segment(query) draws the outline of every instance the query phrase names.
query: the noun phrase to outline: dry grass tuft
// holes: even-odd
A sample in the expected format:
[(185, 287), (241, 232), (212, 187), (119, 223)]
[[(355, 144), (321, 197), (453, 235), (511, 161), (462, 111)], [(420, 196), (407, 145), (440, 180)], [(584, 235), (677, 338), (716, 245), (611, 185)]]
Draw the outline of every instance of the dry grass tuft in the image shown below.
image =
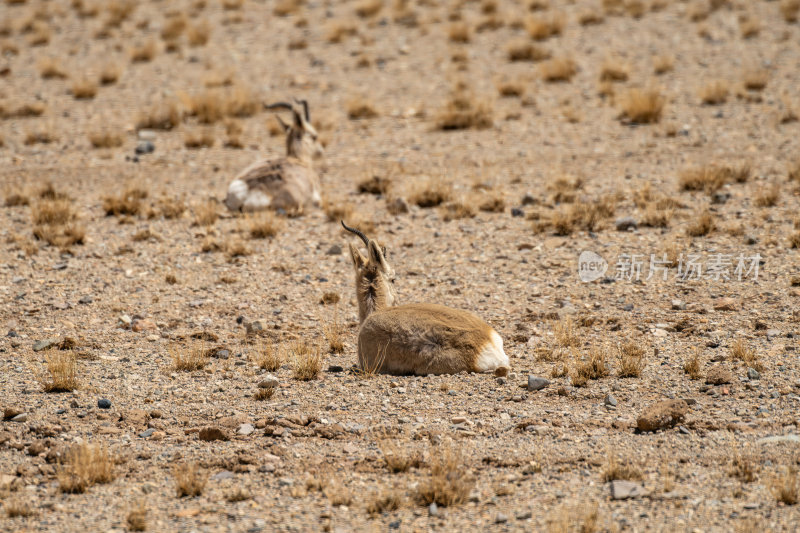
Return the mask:
[(89, 138), (90, 142), (94, 148), (114, 148), (122, 146), (124, 142), (124, 132), (116, 131), (106, 128), (89, 133)]
[(466, 23), (460, 22), (456, 22), (449, 27), (448, 32), (448, 37), (451, 42), (458, 43), (466, 43), (470, 42), (471, 38), (471, 32), (469, 27)]
[(705, 236), (712, 232), (716, 227), (716, 223), (713, 215), (708, 211), (703, 211), (695, 215), (686, 228), (686, 234), (692, 237), (698, 237)]
[(208, 200), (195, 207), (194, 212), (195, 217), (194, 224), (200, 226), (210, 227), (218, 220), (217, 203), (212, 200)]
[(563, 347), (576, 347), (580, 346), (580, 339), (577, 333), (573, 320), (568, 316), (561, 319), (553, 325), (553, 333), (557, 345)]
[(137, 130), (138, 129), (170, 130), (180, 125), (182, 118), (182, 114), (176, 102), (162, 102), (153, 105), (149, 110), (140, 113), (136, 123)]
[(376, 16), (383, 8), (383, 0), (362, 0), (353, 8), (357, 16), (364, 18), (371, 18)]
[(769, 79), (769, 73), (766, 69), (760, 68), (748, 68), (743, 75), (743, 84), (746, 90), (759, 91), (765, 89)]
[(596, 380), (609, 375), (609, 371), (606, 364), (607, 355), (605, 348), (596, 347), (591, 349), (588, 359), (582, 359), (576, 360), (570, 369), (569, 374), (573, 386), (580, 387), (585, 385), (588, 380)]
[(608, 482), (616, 480), (643, 480), (643, 475), (640, 469), (631, 464), (621, 464), (617, 457), (609, 452), (607, 460), (602, 473), (602, 479), (604, 482)]
[(272, 211), (266, 211), (258, 215), (249, 218), (249, 234), (252, 239), (263, 239), (275, 237), (283, 228), (283, 223)]
[(754, 16), (750, 15), (740, 16), (739, 23), (740, 32), (743, 39), (749, 39), (758, 36), (761, 30), (761, 22)]
[(274, 395), (275, 391), (275, 387), (270, 387), (266, 388), (260, 388), (254, 393), (253, 398), (257, 401), (265, 401), (271, 399)]
[(70, 392), (79, 388), (80, 384), (77, 372), (77, 359), (75, 354), (71, 351), (56, 351), (52, 350), (47, 353), (46, 360), (46, 374), (41, 374), (38, 378), (44, 392), (50, 392), (54, 393), (63, 392)]
[(617, 357), (619, 366), (618, 377), (622, 378), (631, 377), (639, 377), (646, 365), (645, 356), (645, 350), (640, 346), (632, 341), (618, 347), (618, 352)]
[(348, 102), (347, 107), (347, 115), (351, 120), (375, 118), (379, 115), (377, 111), (369, 100), (367, 100), (365, 96), (360, 98), (356, 98)]
[(357, 192), (364, 194), (385, 195), (389, 192), (392, 182), (391, 178), (377, 175), (373, 175), (359, 182), (357, 186)]
[(72, 94), (75, 99), (93, 99), (97, 93), (97, 84), (92, 80), (84, 77), (82, 78), (78, 78), (73, 81), (70, 89)]
[(384, 462), (388, 470), (392, 473), (400, 473), (408, 471), (411, 468), (419, 468), (422, 464), (422, 460), (420, 454), (413, 452), (408, 452), (399, 445), (389, 436), (385, 436), (376, 443), (382, 454)]
[(740, 361), (750, 368), (752, 368), (760, 372), (764, 370), (764, 366), (755, 350), (748, 345), (744, 339), (739, 338), (730, 346), (730, 357), (732, 361)]
[(57, 473), (60, 492), (75, 494), (83, 493), (90, 487), (96, 484), (110, 483), (115, 478), (114, 463), (106, 447), (101, 445), (92, 445), (85, 443), (72, 447), (66, 455), (65, 464), (60, 467)]
[(129, 510), (126, 519), (128, 530), (133, 531), (142, 532), (147, 530), (147, 509), (145, 500), (142, 500)]
[(60, 196), (45, 197), (32, 208), (33, 234), (36, 239), (44, 241), (51, 245), (66, 248), (75, 244), (83, 244), (85, 237), (85, 229), (76, 222), (77, 216), (69, 200)]
[(263, 339), (258, 342), (253, 355), (254, 362), (262, 369), (272, 372), (277, 371), (283, 363), (285, 355), (282, 350), (276, 349), (275, 345), (267, 340)]
[(659, 90), (654, 88), (644, 89), (635, 88), (628, 91), (621, 99), (621, 108), (620, 119), (621, 119), (633, 124), (648, 124), (660, 122), (666, 99), (662, 96)]
[(207, 44), (210, 38), (211, 30), (211, 24), (206, 20), (202, 20), (188, 27), (186, 31), (187, 40), (190, 46), (194, 47), (203, 46)]
[(42, 57), (37, 63), (38, 68), (40, 75), (43, 79), (63, 79), (67, 78), (67, 75), (60, 66), (61, 62), (55, 58), (49, 57)]
[(693, 380), (701, 379), (702, 375), (701, 370), (701, 366), (699, 358), (696, 352), (692, 357), (684, 363), (683, 368), (684, 372)]
[(700, 97), (703, 104), (708, 105), (719, 105), (726, 102), (729, 94), (729, 85), (727, 81), (723, 80), (713, 80), (705, 85), (700, 92)]
[(787, 23), (796, 23), (800, 17), (800, 0), (781, 0), (780, 7), (781, 14)]
[(551, 55), (550, 51), (536, 45), (523, 40), (510, 43), (507, 49), (507, 56), (510, 61), (514, 62), (525, 61), (536, 62), (550, 59)]
[(750, 483), (756, 480), (757, 469), (754, 458), (750, 456), (744, 456), (738, 450), (733, 453), (731, 458), (728, 470), (729, 477), (734, 477), (745, 483)]
[(289, 354), (294, 378), (298, 380), (305, 381), (316, 379), (321, 371), (322, 367), (322, 355), (319, 346), (307, 343), (303, 341), (295, 341), (289, 345)]
[(17, 192), (10, 192), (6, 193), (4, 206), (6, 207), (26, 206), (29, 205), (30, 201), (29, 197), (25, 194), (21, 192), (15, 191)]
[(565, 20), (563, 14), (555, 13), (549, 16), (531, 16), (526, 19), (525, 24), (525, 29), (532, 39), (539, 40), (545, 40), (551, 37), (556, 36), (561, 34), (564, 26)]
[(745, 164), (738, 167), (713, 165), (708, 165), (686, 169), (679, 174), (679, 185), (681, 190), (688, 191), (703, 191), (707, 194), (710, 195), (718, 191), (725, 185), (732, 182), (742, 183), (748, 181), (751, 170), (749, 165)]
[(441, 130), (484, 129), (492, 127), (493, 123), (491, 106), (488, 101), (477, 98), (472, 92), (465, 88), (458, 88), (451, 93), (450, 99), (444, 109), (439, 112), (436, 119), (436, 127)]
[(193, 463), (185, 463), (175, 467), (173, 471), (173, 476), (175, 483), (176, 493), (178, 497), (193, 497), (200, 496), (203, 492), (207, 482), (208, 478), (207, 474), (201, 470), (197, 464)]
[(131, 61), (135, 63), (148, 62), (155, 58), (158, 52), (158, 46), (155, 40), (149, 39), (147, 41), (132, 48), (130, 52)]
[(440, 178), (436, 180), (433, 179), (423, 180), (417, 183), (409, 196), (409, 202), (417, 205), (422, 208), (427, 208), (436, 207), (449, 200), (452, 195), (452, 185), (448, 182), (444, 181)]
[(628, 80), (630, 73), (630, 67), (618, 59), (612, 58), (608, 58), (602, 63), (600, 74), (600, 80), (610, 82), (623, 82)]
[(653, 57), (653, 67), (655, 75), (661, 75), (670, 72), (674, 69), (674, 64), (675, 60), (674, 56), (667, 54), (661, 54)]
[(547, 60), (539, 66), (540, 74), (543, 80), (550, 83), (561, 82), (569, 82), (577, 72), (577, 65), (573, 59), (566, 57), (560, 57)]
[(212, 148), (215, 142), (213, 131), (207, 128), (203, 128), (198, 130), (186, 132), (184, 136), (184, 146), (189, 149)]
[(772, 481), (772, 491), (776, 500), (786, 505), (797, 505), (800, 501), (800, 475), (796, 467), (790, 466), (786, 472), (775, 477)]
[(431, 451), (430, 470), (429, 477), (421, 481), (417, 489), (416, 499), (425, 506), (435, 502), (438, 506), (454, 506), (463, 503), (467, 498), (474, 485), (475, 481), (466, 465), (462, 453), (451, 445), (441, 445)]
[(103, 206), (106, 216), (118, 216), (122, 215), (127, 216), (133, 216), (139, 214), (142, 208), (142, 200), (147, 198), (148, 194), (145, 190), (133, 187), (126, 190), (117, 196), (110, 196), (103, 199)]
[(172, 369), (176, 371), (194, 371), (203, 369), (209, 362), (207, 351), (203, 343), (195, 343), (187, 348), (177, 345), (172, 345), (169, 349), (170, 356), (172, 360)]
[(458, 220), (468, 218), (473, 218), (477, 213), (475, 206), (470, 200), (461, 200), (459, 201), (453, 201), (445, 203), (442, 207), (442, 217), (443, 221), (448, 222), (452, 220)]
[(757, 207), (773, 207), (777, 204), (780, 197), (780, 187), (776, 182), (773, 185), (765, 189), (762, 189), (760, 193), (754, 198), (754, 205)]
[(356, 26), (349, 22), (338, 21), (330, 24), (327, 30), (326, 40), (331, 44), (341, 43), (346, 38), (356, 36), (358, 33)]
[(9, 497), (4, 497), (4, 506), (7, 518), (26, 517), (34, 516), (36, 514), (34, 509), (30, 505), (28, 499), (24, 498), (16, 498), (12, 499)]
[(366, 505), (366, 512), (373, 517), (383, 513), (397, 510), (401, 508), (404, 502), (403, 494), (400, 491), (392, 489), (387, 490), (385, 489), (375, 494), (372, 500)]
[[(158, 208), (158, 213), (166, 219), (171, 220), (180, 218), (186, 209), (186, 205), (184, 201), (176, 198), (162, 197), (158, 202), (157, 206)], [(154, 212), (148, 215), (149, 219), (158, 215)]]
[(331, 320), (327, 321), (323, 324), (323, 334), (328, 344), (329, 352), (339, 354), (344, 353), (345, 344), (344, 343), (344, 328), (341, 323), (338, 316), (338, 309), (334, 308), (333, 316)]

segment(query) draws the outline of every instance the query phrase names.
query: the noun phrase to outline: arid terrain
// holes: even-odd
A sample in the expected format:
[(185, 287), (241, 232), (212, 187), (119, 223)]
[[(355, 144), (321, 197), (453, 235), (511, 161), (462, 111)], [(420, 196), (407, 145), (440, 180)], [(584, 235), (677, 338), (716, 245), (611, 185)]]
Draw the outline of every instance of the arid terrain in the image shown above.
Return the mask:
[[(0, 531), (795, 531), (800, 523), (800, 89), (800, 0), (352, 0), (1, 0), (0, 16)], [(341, 218), (386, 245), (400, 302), (434, 302), (474, 311), (500, 332), (512, 366), (510, 375), (388, 376), (355, 367), (358, 317), (349, 244), (361, 242), (338, 225)], [(284, 131), (264, 104), (305, 99), (326, 152), (316, 163), (325, 203), (298, 213), (230, 213), (223, 203), (229, 181), (255, 159), (285, 155)]]

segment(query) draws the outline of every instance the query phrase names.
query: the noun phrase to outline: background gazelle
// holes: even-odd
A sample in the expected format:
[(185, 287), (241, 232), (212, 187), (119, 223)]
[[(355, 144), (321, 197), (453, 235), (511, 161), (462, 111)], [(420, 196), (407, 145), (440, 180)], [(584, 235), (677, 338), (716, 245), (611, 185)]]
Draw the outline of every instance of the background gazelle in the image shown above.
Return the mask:
[(237, 175), (229, 186), (225, 203), (230, 210), (253, 211), (267, 209), (282, 209), (289, 213), (301, 211), (308, 204), (318, 206), (321, 201), (319, 178), (313, 167), (313, 159), (322, 155), (322, 148), (317, 139), (317, 133), (311, 124), (308, 105), (305, 99), (292, 104), (281, 102), (264, 107), (271, 110), (284, 109), (292, 111), (293, 119), (290, 126), (277, 117), (286, 133), (286, 157), (277, 159), (267, 159), (256, 162)]
[(360, 330), (358, 336), (358, 354), (360, 367), (365, 370), (394, 374), (446, 374), (464, 371), (475, 372), (495, 371), (499, 375), (506, 375), (509, 370), (509, 359), (503, 350), (503, 341), (499, 334), (483, 320), (469, 312), (436, 304), (417, 304), (395, 305), (396, 295), (392, 285), (395, 273), (386, 260), (386, 250), (357, 230), (341, 222), (345, 229), (359, 236), (367, 247), (368, 256), (364, 257), (354, 244), (349, 244), (356, 275), (356, 292), (359, 309)]

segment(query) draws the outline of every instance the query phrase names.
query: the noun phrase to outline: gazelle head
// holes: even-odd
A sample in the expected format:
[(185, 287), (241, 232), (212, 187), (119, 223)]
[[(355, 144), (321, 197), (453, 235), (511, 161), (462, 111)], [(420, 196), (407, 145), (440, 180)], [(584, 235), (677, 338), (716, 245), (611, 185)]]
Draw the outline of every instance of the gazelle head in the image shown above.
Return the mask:
[(309, 163), (314, 159), (321, 157), (324, 151), (322, 146), (319, 142), (317, 132), (311, 124), (307, 100), (294, 100), (292, 104), (281, 102), (264, 106), (268, 110), (283, 109), (291, 111), (293, 116), (292, 124), (286, 124), (277, 114), (276, 117), (286, 133), (286, 139), (287, 155)]
[(396, 295), (393, 285), (395, 271), (388, 263), (386, 259), (386, 249), (373, 240), (368, 239), (363, 233), (357, 229), (348, 227), (342, 220), (342, 225), (346, 230), (359, 236), (367, 248), (368, 256), (364, 257), (354, 244), (350, 243), (349, 247), (355, 270), (356, 284), (356, 294), (359, 307), (359, 321), (363, 322), (372, 312), (396, 305)]

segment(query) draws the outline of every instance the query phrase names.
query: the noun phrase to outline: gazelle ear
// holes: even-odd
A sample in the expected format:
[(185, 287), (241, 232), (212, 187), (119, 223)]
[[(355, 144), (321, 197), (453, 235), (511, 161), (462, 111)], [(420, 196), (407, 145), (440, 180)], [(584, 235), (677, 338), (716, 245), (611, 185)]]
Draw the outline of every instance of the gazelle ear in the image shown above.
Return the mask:
[(383, 250), (375, 240), (370, 240), (368, 245), (368, 249), (370, 262), (376, 265), (379, 265), (382, 271), (386, 272), (390, 272), (391, 268), (385, 258)]
[(276, 114), (275, 116), (277, 120), (283, 129), (287, 133), (290, 128), (290, 126), (285, 123), (280, 117), (280, 116)]
[(349, 243), (350, 252), (354, 266), (357, 270), (363, 267), (367, 261), (367, 260), (361, 253), (353, 243)]

